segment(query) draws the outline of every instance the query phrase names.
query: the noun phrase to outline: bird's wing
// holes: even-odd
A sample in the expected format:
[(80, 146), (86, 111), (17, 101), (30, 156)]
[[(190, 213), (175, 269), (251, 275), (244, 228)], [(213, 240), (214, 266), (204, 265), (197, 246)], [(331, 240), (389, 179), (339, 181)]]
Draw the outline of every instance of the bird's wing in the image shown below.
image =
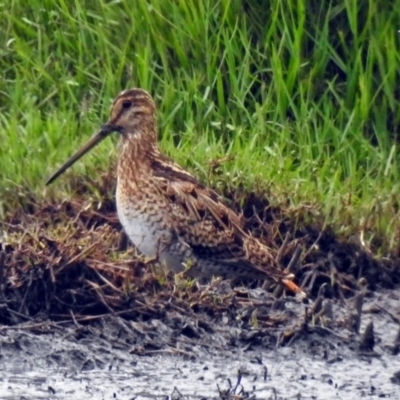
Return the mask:
[(254, 269), (261, 273), (268, 273), (262, 266), (273, 264), (273, 258), (268, 248), (255, 239), (244, 229), (244, 218), (225, 205), (221, 197), (212, 190), (206, 187), (194, 177), (175, 164), (160, 163), (158, 167), (153, 169), (153, 178), (156, 182), (169, 207), (171, 225), (176, 232), (193, 250), (195, 254), (199, 254), (203, 257), (219, 262), (240, 263), (251, 263)]
[(221, 231), (232, 231), (233, 234), (244, 237), (248, 236), (243, 227), (244, 223), (243, 218), (225, 205), (221, 197), (214, 191), (206, 187), (194, 177), (175, 163), (169, 163), (161, 162), (157, 165), (153, 165), (153, 178), (157, 180), (157, 185), (161, 190), (163, 195), (168, 198), (168, 203), (174, 206), (173, 212), (182, 214), (177, 220), (178, 224), (181, 219), (184, 224), (188, 224), (207, 222), (212, 223), (216, 232)]
[(280, 268), (277, 264), (269, 249), (245, 230), (243, 218), (224, 204), (221, 197), (212, 190), (206, 187), (190, 174), (174, 163), (161, 163), (153, 168), (153, 178), (156, 182), (169, 207), (171, 228), (192, 248), (194, 254), (225, 265), (229, 268), (239, 265), (247, 270), (249, 277), (256, 276), (260, 277), (267, 275), (284, 285), (290, 290), (305, 296), (303, 291), (291, 281), (292, 276)]

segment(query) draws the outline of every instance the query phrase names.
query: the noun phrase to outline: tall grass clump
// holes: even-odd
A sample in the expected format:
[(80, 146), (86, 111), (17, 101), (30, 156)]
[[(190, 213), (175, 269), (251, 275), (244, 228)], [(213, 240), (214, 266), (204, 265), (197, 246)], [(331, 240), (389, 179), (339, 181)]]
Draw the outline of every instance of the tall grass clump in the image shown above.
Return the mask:
[[(370, 0), (318, 1), (295, 0), (260, 2), (256, 0), (184, 1), (106, 1), (4, 0), (0, 6), (1, 53), (0, 108), (0, 212), (3, 217), (12, 209), (32, 200), (52, 196), (56, 199), (71, 195), (68, 177), (50, 189), (44, 189), (44, 179), (106, 119), (111, 99), (123, 88), (138, 86), (149, 90), (157, 102), (162, 148), (207, 183), (221, 189), (232, 190), (239, 186), (265, 194), (273, 202), (290, 207), (312, 207), (327, 223), (335, 225), (339, 231), (365, 234), (365, 240), (384, 240), (387, 249), (398, 245), (400, 171), (399, 164), (400, 1), (378, 2)], [(68, 174), (93, 181), (109, 168), (115, 158), (114, 145), (108, 140)], [(223, 160), (216, 174), (211, 167), (214, 160)]]

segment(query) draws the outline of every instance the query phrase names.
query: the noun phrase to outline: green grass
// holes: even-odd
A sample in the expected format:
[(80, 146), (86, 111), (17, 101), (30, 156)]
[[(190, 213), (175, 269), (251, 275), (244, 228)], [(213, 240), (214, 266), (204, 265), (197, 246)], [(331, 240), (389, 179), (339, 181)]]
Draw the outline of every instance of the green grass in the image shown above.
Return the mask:
[[(162, 148), (203, 180), (217, 188), (232, 189), (239, 185), (268, 194), (272, 202), (292, 207), (311, 206), (327, 222), (343, 233), (363, 233), (367, 242), (379, 238), (385, 250), (399, 245), (399, 224), (400, 156), (398, 147), (400, 76), (400, 1), (384, 2), (345, 0), (341, 2), (293, 0), (272, 0), (263, 7), (256, 1), (223, 0), (151, 1), (42, 1), (2, 0), (0, 4), (1, 55), (0, 112), (0, 215), (4, 216), (33, 196), (39, 201), (45, 196), (63, 198), (72, 196), (67, 175), (46, 189), (44, 180), (106, 120), (111, 100), (120, 90), (134, 86), (148, 89), (157, 101)], [(72, 169), (68, 176), (95, 177), (108, 169), (115, 154), (113, 141), (108, 140)], [(210, 161), (231, 155), (215, 174), (211, 172)]]

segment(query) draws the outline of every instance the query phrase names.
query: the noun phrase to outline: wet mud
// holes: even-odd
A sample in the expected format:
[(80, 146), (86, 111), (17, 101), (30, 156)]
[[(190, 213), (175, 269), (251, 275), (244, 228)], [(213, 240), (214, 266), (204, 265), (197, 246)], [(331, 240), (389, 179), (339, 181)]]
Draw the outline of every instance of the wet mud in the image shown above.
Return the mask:
[(384, 259), (377, 258), (372, 250), (356, 241), (338, 237), (331, 231), (289, 215), (282, 209), (271, 208), (266, 201), (250, 196), (243, 204), (247, 227), (270, 247), (281, 264), (296, 274), (296, 280), (309, 294), (309, 302), (302, 302), (278, 287), (260, 282), (236, 282), (215, 280), (205, 285), (177, 279), (156, 266), (149, 265), (128, 246), (116, 218), (112, 199), (95, 202), (65, 202), (59, 205), (33, 205), (11, 216), (2, 226), (0, 261), (0, 399), (7, 399), (256, 399), (309, 399), (400, 398), (400, 323), (399, 258), (394, 254)]
[[(399, 295), (386, 291), (372, 296), (364, 303), (360, 335), (340, 326), (340, 315), (344, 318), (351, 310), (343, 311), (348, 307), (338, 303), (332, 306), (339, 322), (329, 328), (310, 326), (304, 328), (291, 343), (279, 345), (279, 336), (285, 333), (285, 329), (262, 330), (234, 327), (221, 323), (212, 325), (212, 333), (202, 329), (197, 338), (181, 327), (174, 327), (173, 321), (150, 320), (139, 324), (113, 316), (103, 317), (90, 324), (73, 326), (45, 322), (27, 323), (18, 327), (1, 327), (0, 387), (1, 399), (69, 399), (73, 398), (118, 399), (285, 399), (298, 398), (311, 399), (398, 398), (400, 390), (399, 374), (400, 364), (395, 344), (399, 326), (393, 317), (398, 310)], [(373, 322), (375, 343), (369, 348), (362, 349), (363, 334), (369, 322)]]

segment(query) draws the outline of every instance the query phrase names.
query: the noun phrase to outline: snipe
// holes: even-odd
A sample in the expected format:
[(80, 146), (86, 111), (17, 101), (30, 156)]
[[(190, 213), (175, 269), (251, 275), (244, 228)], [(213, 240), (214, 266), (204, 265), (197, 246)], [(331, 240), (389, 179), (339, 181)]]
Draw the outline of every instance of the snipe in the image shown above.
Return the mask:
[(240, 277), (262, 279), (272, 278), (293, 292), (304, 296), (304, 292), (291, 281), (292, 275), (279, 268), (272, 256), (269, 249), (244, 229), (241, 217), (225, 205), (219, 195), (205, 186), (194, 177), (160, 152), (157, 141), (157, 133), (154, 101), (148, 93), (140, 89), (125, 90), (117, 96), (113, 103), (109, 120), (101, 129), (48, 180), (48, 185), (93, 147), (114, 131), (120, 135), (120, 152), (119, 156), (116, 199), (119, 219), (128, 236), (141, 253), (150, 259), (155, 259), (177, 273), (184, 271), (188, 276), (196, 278), (219, 276), (230, 278)]

